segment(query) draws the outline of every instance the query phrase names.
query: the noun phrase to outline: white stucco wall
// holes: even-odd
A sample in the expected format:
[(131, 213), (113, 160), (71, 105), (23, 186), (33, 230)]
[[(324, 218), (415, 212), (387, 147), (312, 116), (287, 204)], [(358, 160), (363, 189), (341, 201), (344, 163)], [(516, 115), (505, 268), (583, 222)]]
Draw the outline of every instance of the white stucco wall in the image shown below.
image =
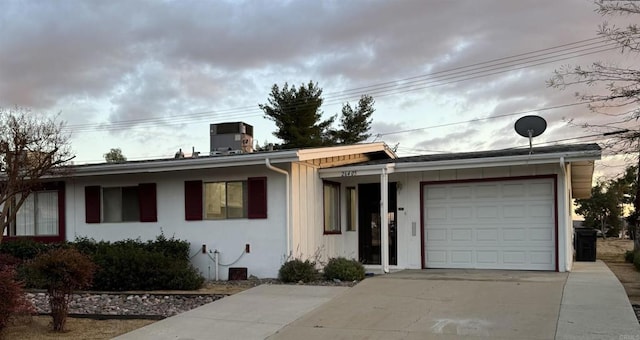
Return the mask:
[[(77, 178), (68, 181), (66, 194), (67, 240), (73, 240), (77, 237), (89, 237), (97, 240), (114, 241), (128, 239), (152, 240), (162, 232), (167, 236), (191, 242), (192, 262), (206, 279), (215, 279), (215, 266), (209, 255), (201, 253), (202, 244), (206, 245), (208, 251), (218, 250), (220, 254), (220, 263), (225, 264), (233, 262), (242, 254), (246, 244), (250, 244), (250, 253), (244, 255), (233, 267), (248, 267), (248, 274), (263, 278), (277, 277), (277, 272), (284, 260), (286, 253), (285, 176), (269, 170), (264, 166), (234, 168), (131, 175), (124, 175)], [(186, 221), (184, 209), (184, 181), (190, 180), (215, 181), (245, 180), (249, 177), (267, 176), (267, 219), (243, 219)], [(84, 187), (93, 185), (107, 186), (131, 186), (155, 181), (157, 188), (157, 222), (150, 223), (134, 222), (89, 224), (85, 223)], [(228, 267), (222, 265), (219, 269), (219, 278), (225, 281), (228, 277)]]

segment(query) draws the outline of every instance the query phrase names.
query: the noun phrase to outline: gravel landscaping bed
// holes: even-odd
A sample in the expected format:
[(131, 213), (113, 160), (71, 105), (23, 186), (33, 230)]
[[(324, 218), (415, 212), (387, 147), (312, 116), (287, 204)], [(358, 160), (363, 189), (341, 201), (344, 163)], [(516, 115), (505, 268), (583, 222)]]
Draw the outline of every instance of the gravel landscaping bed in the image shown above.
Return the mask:
[[(87, 293), (73, 294), (69, 307), (70, 314), (99, 316), (97, 315), (114, 316), (147, 316), (153, 318), (162, 318), (172, 316), (181, 313), (222, 298), (227, 295), (217, 294), (198, 295), (188, 294), (171, 295), (167, 294), (130, 294), (108, 293), (97, 294)], [(37, 313), (42, 314), (48, 314), (50, 311), (47, 295), (41, 291), (37, 293), (27, 293), (27, 297), (35, 306)]]
[[(123, 293), (119, 292), (109, 293), (84, 292), (73, 295), (69, 305), (69, 314), (76, 316), (90, 316), (94, 318), (107, 317), (131, 317), (159, 319), (175, 315), (217, 300), (229, 295), (228, 293), (217, 294), (212, 292), (226, 292), (231, 287), (237, 286), (243, 289), (247, 289), (262, 284), (284, 284), (276, 279), (252, 279), (244, 281), (231, 281), (209, 282), (201, 291), (173, 293), (169, 291), (161, 293)], [(27, 292), (26, 296), (34, 305), (38, 314), (50, 314), (50, 309), (46, 293), (39, 291)], [(329, 286), (353, 286), (357, 282), (323, 281), (316, 281), (304, 285)]]

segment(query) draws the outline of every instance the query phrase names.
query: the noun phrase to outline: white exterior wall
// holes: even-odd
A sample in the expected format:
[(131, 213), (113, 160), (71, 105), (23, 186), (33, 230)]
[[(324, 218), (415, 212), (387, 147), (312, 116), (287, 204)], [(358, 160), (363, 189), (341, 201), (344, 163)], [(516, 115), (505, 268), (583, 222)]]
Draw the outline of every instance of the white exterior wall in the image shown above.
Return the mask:
[[(390, 173), (388, 182), (397, 182), (399, 186), (397, 192), (397, 249), (398, 265), (390, 268), (404, 269), (418, 269), (422, 267), (421, 229), (420, 182), (431, 181), (467, 180), (493, 178), (502, 178), (524, 176), (557, 175), (558, 227), (558, 268), (560, 272), (570, 270), (572, 261), (572, 237), (570, 183), (570, 177), (566, 177), (562, 171), (559, 163), (551, 164), (452, 170), (444, 170), (402, 173)], [(342, 222), (343, 230), (341, 235), (326, 235), (324, 239), (333, 238), (332, 242), (327, 248), (329, 257), (342, 256), (357, 258), (358, 254), (358, 232), (345, 232), (346, 218), (344, 199), (341, 205)], [(379, 176), (367, 176), (365, 177), (349, 177), (332, 179), (341, 184), (341, 194), (344, 198), (345, 187), (350, 186), (357, 187), (357, 183), (367, 183), (380, 182)], [(319, 225), (316, 229), (322, 231), (322, 210), (319, 214)], [(322, 195), (321, 190), (317, 198), (321, 209)]]
[[(243, 253), (246, 244), (250, 244), (250, 253), (244, 255), (233, 267), (248, 267), (248, 274), (263, 278), (277, 277), (277, 273), (286, 256), (286, 235), (285, 176), (267, 169), (264, 165), (249, 167), (132, 175), (121, 175), (77, 178), (67, 181), (66, 196), (66, 240), (73, 240), (77, 237), (88, 237), (98, 240), (113, 241), (139, 238), (144, 241), (155, 239), (162, 231), (165, 236), (188, 241), (191, 245), (192, 262), (206, 279), (215, 279), (215, 266), (210, 254), (202, 254), (201, 249), (204, 243), (209, 251), (219, 250), (221, 264), (228, 264), (234, 261)], [(218, 220), (186, 221), (184, 207), (184, 181), (190, 180), (215, 181), (245, 180), (249, 177), (260, 177), (267, 176), (267, 219), (240, 219)], [(144, 222), (99, 223), (91, 224), (85, 223), (84, 186), (99, 185), (103, 187), (116, 186), (131, 186), (155, 181), (157, 188), (157, 222)], [(228, 266), (219, 266), (219, 279), (224, 280), (228, 279)]]
[[(564, 245), (565, 249), (564, 255), (565, 259), (565, 271), (571, 271), (573, 266), (574, 250), (573, 244), (574, 240), (573, 218), (572, 214), (573, 208), (573, 202), (571, 180), (571, 164), (566, 164), (565, 167), (566, 176), (562, 176), (558, 178), (564, 178), (564, 186), (565, 190), (564, 201), (564, 205), (559, 203), (560, 209), (563, 209), (568, 212), (565, 216), (564, 222), (567, 226), (564, 228), (567, 232)], [(561, 226), (560, 219), (560, 215), (559, 218), (559, 223)]]

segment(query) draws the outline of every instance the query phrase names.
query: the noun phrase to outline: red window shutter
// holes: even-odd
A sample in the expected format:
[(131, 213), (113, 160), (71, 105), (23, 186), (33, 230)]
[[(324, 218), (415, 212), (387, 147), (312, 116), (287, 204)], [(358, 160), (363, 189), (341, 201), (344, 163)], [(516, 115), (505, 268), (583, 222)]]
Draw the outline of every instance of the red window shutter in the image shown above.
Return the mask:
[(101, 215), (101, 186), (85, 186), (85, 209), (86, 223), (100, 223)]
[(202, 181), (185, 181), (185, 220), (190, 221), (203, 219), (203, 186)]
[(157, 210), (156, 187), (156, 183), (141, 183), (138, 187), (138, 192), (140, 212), (140, 222), (157, 222)]
[(267, 177), (254, 177), (248, 179), (247, 183), (248, 187), (248, 219), (263, 219), (267, 218)]

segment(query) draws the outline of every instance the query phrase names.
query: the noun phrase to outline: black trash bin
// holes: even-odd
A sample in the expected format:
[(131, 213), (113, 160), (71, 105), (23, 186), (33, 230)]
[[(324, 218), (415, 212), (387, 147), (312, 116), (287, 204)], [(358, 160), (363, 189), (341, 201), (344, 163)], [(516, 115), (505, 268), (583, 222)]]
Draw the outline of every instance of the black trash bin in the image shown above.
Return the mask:
[(576, 261), (591, 262), (595, 262), (596, 260), (597, 230), (589, 228), (575, 228), (575, 241)]

